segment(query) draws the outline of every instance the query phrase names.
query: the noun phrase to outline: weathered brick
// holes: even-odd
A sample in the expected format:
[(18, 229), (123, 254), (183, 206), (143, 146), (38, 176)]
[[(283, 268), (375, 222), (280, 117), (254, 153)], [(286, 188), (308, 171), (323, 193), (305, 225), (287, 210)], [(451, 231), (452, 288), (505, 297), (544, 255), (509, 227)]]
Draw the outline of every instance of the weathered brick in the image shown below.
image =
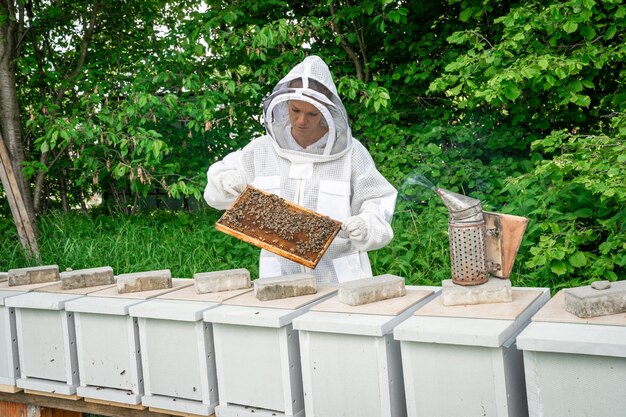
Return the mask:
[(115, 283), (115, 280), (112, 267), (102, 267), (61, 272), (60, 276), (62, 283), (62, 289), (67, 290), (111, 284)]
[(450, 279), (442, 281), (442, 301), (445, 306), (462, 305), (471, 305), (510, 302), (513, 300), (512, 287), (511, 282), (507, 279), (492, 278), (482, 284), (470, 286), (465, 286), (456, 284)]
[(314, 276), (306, 273), (295, 274), (276, 277), (259, 279), (254, 281), (254, 293), (257, 299), (261, 301), (266, 301), (312, 294), (317, 293), (317, 284)]
[(199, 294), (234, 290), (248, 288), (250, 287), (250, 271), (244, 268), (236, 269), (198, 273), (194, 274), (195, 286), (196, 292)]
[(405, 283), (402, 277), (387, 274), (369, 278), (359, 279), (340, 284), (338, 290), (338, 300), (343, 303), (353, 306), (361, 305), (392, 298), (403, 296), (406, 294)]
[(574, 288), (569, 288), (564, 290), (565, 310), (579, 317), (584, 318), (594, 317), (608, 315), (619, 314), (626, 311), (626, 281), (615, 281), (617, 282), (605, 283), (593, 283), (593, 285)]
[(171, 272), (168, 268), (164, 270), (148, 271), (135, 273), (121, 274), (117, 276), (117, 285), (118, 293), (127, 293), (172, 288), (172, 281)]
[(59, 267), (56, 265), (46, 265), (48, 266), (28, 267), (26, 268), (12, 269), (8, 271), (8, 276), (9, 286), (16, 286), (59, 281), (60, 278), (59, 273)]

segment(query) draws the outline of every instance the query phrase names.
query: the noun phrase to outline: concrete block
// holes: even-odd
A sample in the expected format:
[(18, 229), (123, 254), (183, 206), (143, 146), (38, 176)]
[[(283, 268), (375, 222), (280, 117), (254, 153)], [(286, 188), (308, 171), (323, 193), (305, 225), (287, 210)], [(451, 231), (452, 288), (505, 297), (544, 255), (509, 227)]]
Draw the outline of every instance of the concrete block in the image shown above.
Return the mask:
[(614, 282), (604, 281), (597, 281), (588, 286), (564, 289), (565, 310), (579, 317), (584, 318), (594, 317), (608, 315), (619, 314), (626, 311), (626, 281), (618, 281)]
[(8, 271), (8, 282), (9, 286), (15, 286), (60, 281), (59, 268), (57, 265), (48, 265), (46, 266), (31, 267), (16, 269), (12, 269)]
[(506, 279), (493, 278), (489, 278), (489, 280), (483, 284), (472, 286), (464, 286), (453, 283), (451, 279), (442, 281), (442, 290), (443, 304), (446, 306), (483, 304), (512, 302), (512, 286), (510, 280)]
[(388, 274), (379, 276), (355, 280), (340, 284), (338, 290), (338, 300), (343, 303), (348, 305), (355, 306), (397, 297), (404, 296), (406, 293), (404, 278)]
[(62, 283), (62, 290), (68, 290), (82, 288), (92, 287), (101, 285), (114, 284), (115, 280), (112, 267), (107, 266), (103, 267), (61, 272), (60, 276)]
[(8, 280), (8, 273), (6, 272), (0, 272), (0, 282), (4, 282)]
[(165, 289), (172, 288), (172, 281), (171, 272), (168, 268), (164, 270), (148, 271), (135, 273), (121, 274), (117, 276), (117, 289), (119, 294), (126, 293), (137, 292), (161, 289)]
[(312, 294), (317, 293), (317, 284), (314, 276), (306, 273), (296, 274), (276, 277), (259, 279), (254, 281), (254, 293), (257, 299), (261, 301), (265, 301)]
[(241, 289), (250, 288), (250, 271), (244, 268), (236, 269), (198, 273), (194, 274), (195, 285), (196, 293), (200, 294), (207, 293), (211, 293)]

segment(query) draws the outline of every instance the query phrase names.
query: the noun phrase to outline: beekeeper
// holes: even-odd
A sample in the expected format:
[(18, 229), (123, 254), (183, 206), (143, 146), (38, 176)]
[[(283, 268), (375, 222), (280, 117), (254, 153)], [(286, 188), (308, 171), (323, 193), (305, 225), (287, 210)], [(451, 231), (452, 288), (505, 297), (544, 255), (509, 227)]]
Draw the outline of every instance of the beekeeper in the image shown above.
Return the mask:
[(208, 204), (217, 209), (228, 209), (247, 184), (277, 195), (294, 203), (342, 222), (342, 230), (333, 241), (315, 269), (310, 269), (265, 250), (261, 250), (259, 278), (306, 272), (314, 274), (318, 282), (342, 282), (373, 276), (367, 251), (380, 249), (391, 241), (393, 234), (390, 224), (395, 206), (397, 191), (379, 172), (365, 147), (352, 136), (347, 113), (339, 96), (328, 66), (318, 56), (309, 56), (296, 66), (277, 84), (272, 93), (264, 102), (263, 115), (267, 134), (253, 140), (241, 150), (232, 153), (210, 166), (204, 197)]

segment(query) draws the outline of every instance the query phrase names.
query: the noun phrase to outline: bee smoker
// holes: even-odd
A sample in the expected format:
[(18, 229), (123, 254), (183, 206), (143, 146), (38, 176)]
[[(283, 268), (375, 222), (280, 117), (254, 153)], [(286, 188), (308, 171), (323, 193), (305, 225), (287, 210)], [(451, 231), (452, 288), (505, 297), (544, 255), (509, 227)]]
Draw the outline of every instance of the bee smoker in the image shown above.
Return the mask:
[(448, 227), (450, 247), (452, 282), (459, 285), (467, 286), (483, 284), (488, 281), (490, 275), (503, 279), (508, 279), (528, 221), (523, 217), (487, 212), (483, 211), (479, 200), (439, 188), (433, 189), (440, 197), (448, 209), (449, 215)]

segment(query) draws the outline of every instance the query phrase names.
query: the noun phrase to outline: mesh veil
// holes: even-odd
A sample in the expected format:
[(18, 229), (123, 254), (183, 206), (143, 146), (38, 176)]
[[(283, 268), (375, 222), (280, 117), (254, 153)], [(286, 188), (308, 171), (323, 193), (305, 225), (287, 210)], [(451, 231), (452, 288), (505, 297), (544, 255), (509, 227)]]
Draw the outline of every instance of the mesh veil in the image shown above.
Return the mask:
[[(349, 120), (344, 105), (339, 97), (329, 69), (322, 59), (316, 56), (310, 56), (294, 67), (275, 87), (272, 94), (264, 101), (264, 119), (267, 132), (276, 142), (277, 152), (288, 159), (308, 159), (312, 162), (335, 159), (349, 148), (352, 142), (352, 136), (349, 124)], [(302, 100), (314, 105), (322, 114), (329, 127), (329, 139), (324, 149), (313, 149), (304, 151), (309, 157), (302, 156), (302, 152), (294, 152), (286, 149), (289, 121), (288, 100)]]

